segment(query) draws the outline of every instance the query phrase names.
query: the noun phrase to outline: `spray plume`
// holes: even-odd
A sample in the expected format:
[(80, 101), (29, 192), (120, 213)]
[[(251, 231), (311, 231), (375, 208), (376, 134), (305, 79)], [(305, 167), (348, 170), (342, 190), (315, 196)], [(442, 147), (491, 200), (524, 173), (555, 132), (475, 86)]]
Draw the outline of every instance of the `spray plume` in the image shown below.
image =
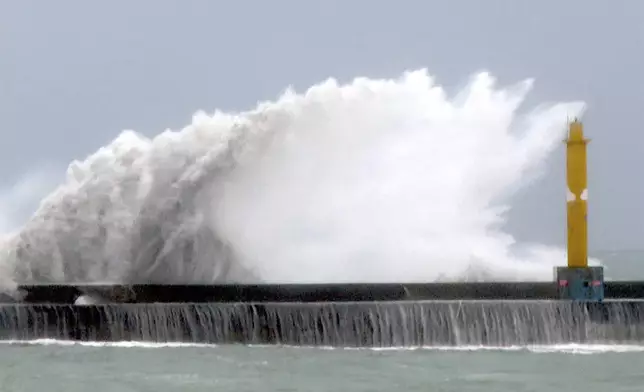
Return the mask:
[(122, 132), (115, 140), (81, 162), (73, 162), (68, 168), (66, 181), (44, 199), (30, 221), (3, 241), (0, 256), (5, 277), (14, 282), (44, 282), (59, 281), (147, 283), (278, 282), (338, 282), (551, 279), (553, 265), (564, 263), (564, 250), (537, 245), (520, 257), (510, 252), (515, 240), (502, 229), (514, 193), (540, 173), (541, 165), (564, 137), (566, 118), (582, 114), (583, 103), (561, 103), (519, 114), (519, 108), (532, 85), (531, 79), (507, 88), (498, 88), (490, 74), (475, 75), (466, 88), (451, 99), (424, 69), (386, 80), (359, 78), (343, 86), (331, 78), (300, 95), (289, 89), (275, 102), (261, 103), (256, 109), (241, 113), (195, 113), (192, 124), (179, 131), (166, 131), (151, 139), (131, 131)]

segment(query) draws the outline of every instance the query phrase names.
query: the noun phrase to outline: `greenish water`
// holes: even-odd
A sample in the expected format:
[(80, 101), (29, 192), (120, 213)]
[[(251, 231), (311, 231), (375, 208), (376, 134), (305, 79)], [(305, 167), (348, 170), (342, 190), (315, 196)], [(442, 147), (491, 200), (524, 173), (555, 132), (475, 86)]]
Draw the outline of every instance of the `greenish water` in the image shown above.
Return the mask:
[(575, 346), (509, 350), (471, 350), (449, 351), (423, 349), (413, 350), (362, 350), (232, 346), (155, 348), (133, 347), (91, 347), (76, 345), (5, 345), (0, 348), (0, 383), (2, 391), (64, 391), (68, 392), (187, 391), (311, 391), (452, 391), (456, 392), (479, 391), (507, 392), (559, 390), (594, 392), (642, 391), (644, 387), (644, 347)]

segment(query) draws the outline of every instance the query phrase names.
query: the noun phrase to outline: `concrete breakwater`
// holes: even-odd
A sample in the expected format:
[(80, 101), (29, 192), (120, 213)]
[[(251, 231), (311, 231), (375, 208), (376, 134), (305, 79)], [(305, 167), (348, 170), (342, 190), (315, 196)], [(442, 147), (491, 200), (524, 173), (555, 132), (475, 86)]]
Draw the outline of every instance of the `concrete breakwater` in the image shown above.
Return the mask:
[[(341, 302), (454, 300), (544, 300), (563, 299), (556, 282), (446, 282), (434, 283), (308, 284), (232, 284), (209, 285), (189, 284), (180, 285), (144, 284), (41, 284), (23, 285), (19, 287), (20, 296), (19, 301), (25, 303), (42, 303), (73, 304), (80, 295), (90, 295), (103, 302), (132, 303), (205, 303), (218, 302)], [(610, 281), (604, 283), (605, 298), (610, 299), (644, 299), (644, 281)]]
[(644, 301), (606, 301), (602, 303), (583, 303), (553, 300), (439, 300), (423, 301), (292, 303), (239, 303), (107, 304), (83, 306), (55, 304), (8, 304), (0, 306), (0, 340), (56, 339), (96, 341), (140, 341), (205, 343), (278, 344), (317, 346), (372, 347), (484, 345), (495, 346), (579, 343), (644, 343)]

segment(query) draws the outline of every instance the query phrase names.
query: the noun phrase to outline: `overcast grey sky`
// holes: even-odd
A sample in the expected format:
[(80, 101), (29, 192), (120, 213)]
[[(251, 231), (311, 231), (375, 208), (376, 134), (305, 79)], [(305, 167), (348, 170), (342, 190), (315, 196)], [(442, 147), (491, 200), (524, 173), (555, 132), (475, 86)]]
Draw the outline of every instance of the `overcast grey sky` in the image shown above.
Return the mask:
[[(447, 86), (461, 86), (472, 73), (486, 68), (506, 84), (533, 76), (537, 83), (529, 101), (585, 100), (589, 106), (585, 121), (587, 132), (593, 139), (590, 151), (590, 189), (591, 249), (644, 249), (644, 177), (641, 173), (644, 143), (644, 0), (529, 0), (424, 0), (226, 1), (204, 0), (18, 1), (0, 0), (0, 186), (9, 187), (30, 171), (50, 168), (57, 174), (73, 159), (81, 159), (115, 137), (123, 129), (134, 129), (149, 135), (187, 124), (195, 110), (252, 108), (258, 100), (273, 99), (289, 84), (301, 89), (332, 75), (343, 81), (358, 76), (397, 76), (405, 70), (426, 67)], [(510, 229), (522, 239), (562, 244), (564, 240), (564, 211), (563, 148), (550, 163), (547, 176), (523, 195), (511, 217)], [(27, 200), (30, 186), (13, 196)], [(36, 185), (48, 181), (37, 177)]]

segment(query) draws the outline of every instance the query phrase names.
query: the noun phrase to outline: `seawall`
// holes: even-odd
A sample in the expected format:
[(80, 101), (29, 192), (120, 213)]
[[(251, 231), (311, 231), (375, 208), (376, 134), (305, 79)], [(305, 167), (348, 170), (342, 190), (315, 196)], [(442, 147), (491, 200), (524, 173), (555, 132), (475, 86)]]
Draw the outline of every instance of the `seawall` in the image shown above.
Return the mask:
[[(470, 283), (456, 282), (454, 283), (422, 283), (328, 284), (272, 284), (252, 285), (248, 284), (190, 285), (135, 284), (131, 285), (97, 284), (47, 284), (21, 285), (19, 289), (23, 295), (21, 302), (71, 304), (82, 294), (92, 294), (103, 297), (107, 302), (132, 303), (181, 303), (242, 302), (333, 302), (449, 300), (545, 300), (560, 299), (557, 285), (553, 282), (486, 282)], [(605, 282), (605, 298), (610, 299), (644, 299), (644, 281)]]
[[(561, 301), (555, 282), (515, 282), (507, 283), (357, 284), (309, 285), (22, 285), (22, 298), (19, 302), (0, 304), (0, 340), (54, 339), (100, 341), (122, 341), (126, 340), (168, 342), (311, 345), (361, 347), (486, 345), (497, 346), (579, 343), (644, 343), (644, 282), (605, 282), (606, 301), (599, 303)], [(79, 296), (87, 293), (101, 296), (103, 303), (91, 305), (73, 305)]]
[(54, 339), (98, 341), (141, 341), (206, 343), (279, 344), (317, 346), (371, 347), (484, 345), (497, 346), (578, 343), (644, 343), (644, 301), (610, 301), (592, 304), (556, 301), (402, 301), (380, 302), (294, 303), (111, 304), (84, 306), (45, 304), (30, 305), (18, 304), (0, 306), (0, 340)]

